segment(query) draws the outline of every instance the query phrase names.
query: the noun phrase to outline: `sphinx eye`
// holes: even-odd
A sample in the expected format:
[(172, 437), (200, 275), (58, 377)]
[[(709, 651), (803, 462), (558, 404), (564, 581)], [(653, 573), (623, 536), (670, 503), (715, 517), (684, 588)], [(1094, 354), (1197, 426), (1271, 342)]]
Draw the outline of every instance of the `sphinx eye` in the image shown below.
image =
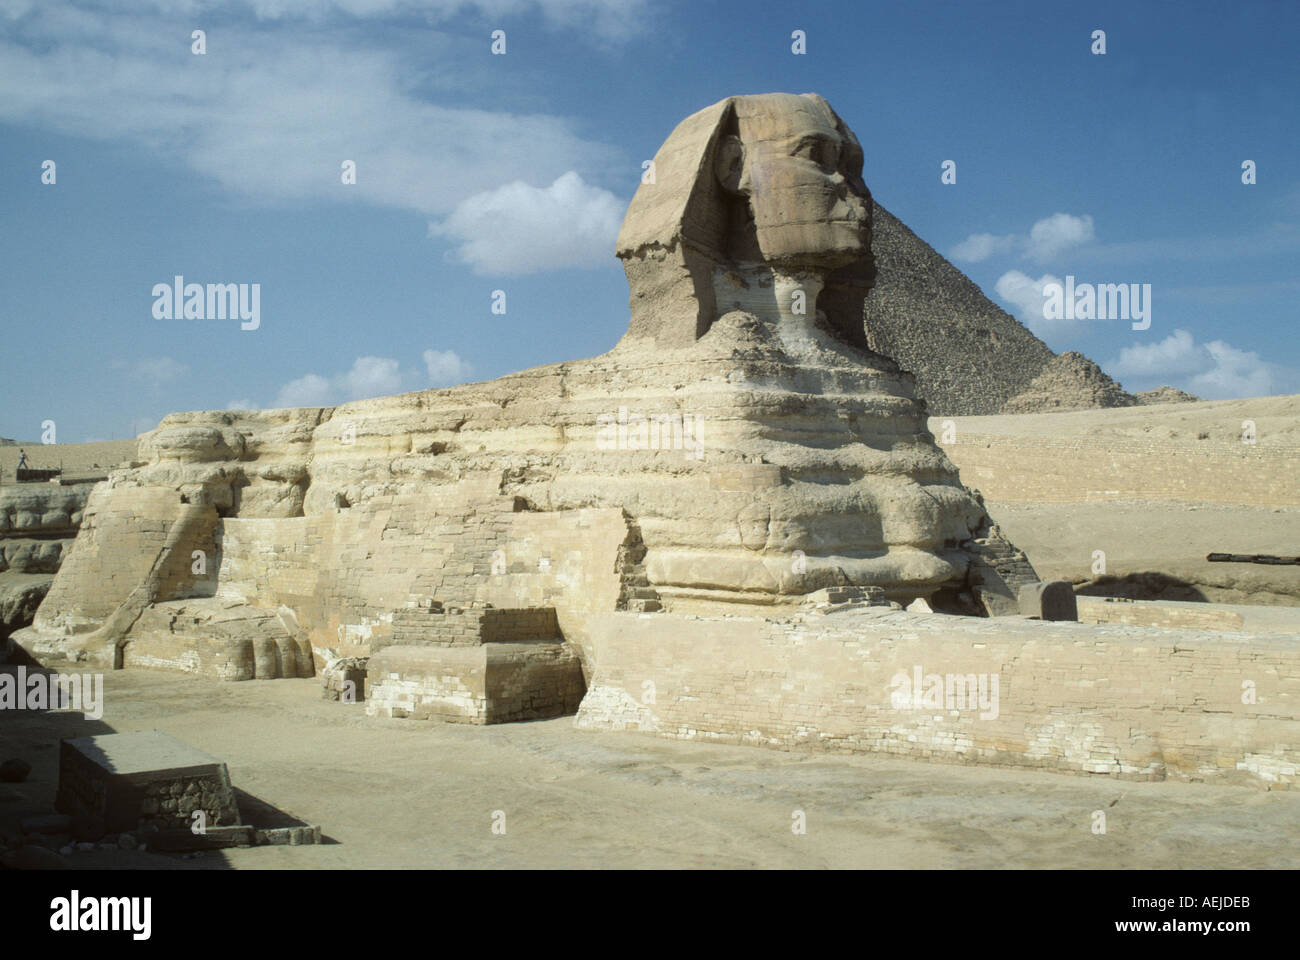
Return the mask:
[(802, 143), (796, 151), (796, 156), (810, 161), (825, 169), (835, 169), (837, 157), (834, 145), (824, 140), (809, 140)]

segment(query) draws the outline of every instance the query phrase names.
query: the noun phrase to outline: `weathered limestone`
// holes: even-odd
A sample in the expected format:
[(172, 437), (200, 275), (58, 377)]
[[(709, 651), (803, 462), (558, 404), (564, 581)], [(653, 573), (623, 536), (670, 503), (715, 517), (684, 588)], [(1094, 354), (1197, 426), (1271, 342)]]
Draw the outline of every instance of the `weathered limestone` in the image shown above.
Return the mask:
[(546, 718), (575, 713), (585, 691), (580, 660), (563, 641), (553, 608), (507, 610), (488, 608), (471, 609), (419, 607), (394, 614), (394, 644), (385, 646), (367, 662), (367, 714), (401, 718), (432, 719), (482, 724)]
[(368, 658), (344, 657), (329, 661), (321, 671), (322, 695), (324, 699), (352, 703), (362, 702), (365, 698), (365, 686)]
[(159, 602), (144, 609), (120, 645), (120, 666), (179, 670), (219, 680), (271, 679), (314, 676), (313, 655), (309, 641), (296, 629), (291, 618), (229, 598), (212, 597)]
[[(86, 484), (64, 485), (48, 483), (24, 483), (0, 485), (0, 537), (7, 539), (28, 536), (41, 538), (72, 537), (78, 528), (91, 486)], [(6, 548), (6, 563), (12, 563)]]
[[(64, 739), (60, 744), (59, 782), (56, 805), (64, 816), (45, 818), (54, 822), (53, 833), (67, 829), (77, 840), (115, 839), (123, 849), (135, 849), (136, 841), (154, 851), (177, 851), (271, 844), (313, 844), (321, 842), (320, 827), (299, 822), (284, 826), (257, 826), (241, 823), (241, 811), (224, 762), (158, 731)], [(255, 815), (269, 809), (283, 822), (284, 814), (247, 795)]]
[(1293, 607), (1158, 600), (1152, 601), (1113, 597), (1077, 595), (1076, 599), (1079, 622), (1103, 624), (1126, 624), (1202, 630), (1222, 630), (1285, 635), (1294, 638), (1300, 635), (1300, 612)]
[(1030, 618), (1051, 621), (1079, 621), (1079, 615), (1073, 585), (1065, 581), (1052, 581), (1021, 585), (1019, 592), (1019, 606), (1021, 614)]
[[(31, 628), (14, 636), (27, 651), (120, 666), (162, 666), (231, 679), (306, 675), (327, 663), (326, 697), (362, 678), (368, 715), (492, 723), (579, 713), (579, 725), (776, 746), (860, 750), (1146, 778), (1241, 779), (1288, 786), (1296, 776), (1298, 648), (1292, 636), (1044, 622), (1020, 617), (1019, 590), (1040, 580), (1026, 556), (1009, 543), (928, 431), (913, 377), (885, 355), (870, 326), (872, 210), (857, 139), (819, 96), (730, 97), (683, 120), (655, 156), (656, 178), (637, 189), (617, 244), (632, 294), (627, 334), (604, 356), (524, 371), (490, 382), (304, 410), (175, 413), (140, 442), (140, 461), (116, 472), (89, 498), (80, 532)], [(968, 387), (1003, 401), (1029, 387), (1047, 349), (1029, 336)], [(1031, 595), (1038, 617), (1059, 616), (1052, 585)], [(966, 359), (996, 331), (978, 326), (961, 331)], [(920, 353), (934, 333), (920, 326), (894, 338)]]
[(64, 485), (47, 483), (0, 484), (0, 660), (10, 632), (30, 624), (76, 534), (91, 488), (89, 484)]

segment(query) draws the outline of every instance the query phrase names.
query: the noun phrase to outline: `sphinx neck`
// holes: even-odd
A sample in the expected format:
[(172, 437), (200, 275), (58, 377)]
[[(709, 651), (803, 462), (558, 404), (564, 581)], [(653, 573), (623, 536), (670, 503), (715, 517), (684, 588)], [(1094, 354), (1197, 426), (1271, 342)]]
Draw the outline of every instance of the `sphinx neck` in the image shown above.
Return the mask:
[(714, 272), (713, 283), (718, 316), (736, 309), (751, 314), (767, 324), (792, 356), (802, 356), (821, 349), (828, 334), (816, 325), (817, 300), (825, 284), (825, 271), (820, 269), (777, 267), (764, 262), (718, 265)]

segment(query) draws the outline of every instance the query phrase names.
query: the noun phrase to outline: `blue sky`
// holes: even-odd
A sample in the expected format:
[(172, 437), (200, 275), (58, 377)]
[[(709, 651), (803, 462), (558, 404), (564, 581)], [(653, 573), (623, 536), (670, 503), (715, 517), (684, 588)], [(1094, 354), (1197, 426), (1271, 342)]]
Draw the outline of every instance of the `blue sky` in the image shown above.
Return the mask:
[[(338, 2), (163, 0), (0, 0), (0, 377), (0, 435), (33, 441), (50, 418), (62, 443), (126, 437), (151, 427), (170, 410), (325, 403), (478, 379), (608, 350), (627, 328), (627, 284), (613, 252), (614, 234), (648, 160), (680, 118), (730, 94), (820, 92), (856, 132), (865, 149), (865, 178), (877, 199), (1058, 350), (1081, 349), (1134, 391), (1168, 383), (1210, 398), (1299, 392), (1300, 128), (1297, 122), (1299, 3), (701, 3), (688, 0), (342, 0)], [(1070, 274), (1079, 282), (1151, 284), (1152, 326), (1143, 332), (1120, 320), (1043, 321), (1041, 284)], [(235, 320), (157, 320), (152, 289), (180, 273), (188, 282), (261, 284), (261, 327), (245, 332)], [(794, 29), (807, 31), (807, 54), (790, 52)], [(506, 55), (489, 52), (494, 29), (506, 31)], [(492, 290), (506, 291), (506, 314), (491, 313)], [(940, 183), (942, 161), (956, 162), (957, 183)], [(357, 183), (341, 184), (342, 161), (356, 162)], [(1090, 53), (1095, 29), (1106, 31), (1106, 55)], [(206, 31), (206, 54), (192, 53), (192, 30)], [(1242, 161), (1255, 161), (1257, 183), (1242, 184)], [(44, 160), (55, 160), (55, 184), (41, 183)]]

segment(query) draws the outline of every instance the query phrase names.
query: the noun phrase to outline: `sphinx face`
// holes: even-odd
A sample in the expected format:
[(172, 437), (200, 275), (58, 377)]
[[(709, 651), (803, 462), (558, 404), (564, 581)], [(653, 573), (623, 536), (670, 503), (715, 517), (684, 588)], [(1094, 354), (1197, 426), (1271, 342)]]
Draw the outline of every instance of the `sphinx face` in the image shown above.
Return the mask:
[(759, 246), (765, 261), (789, 269), (804, 267), (833, 269), (864, 258), (870, 251), (870, 198), (861, 176), (863, 153), (857, 139), (819, 96), (779, 94), (736, 98), (739, 137), (745, 150), (736, 189), (749, 198)]

